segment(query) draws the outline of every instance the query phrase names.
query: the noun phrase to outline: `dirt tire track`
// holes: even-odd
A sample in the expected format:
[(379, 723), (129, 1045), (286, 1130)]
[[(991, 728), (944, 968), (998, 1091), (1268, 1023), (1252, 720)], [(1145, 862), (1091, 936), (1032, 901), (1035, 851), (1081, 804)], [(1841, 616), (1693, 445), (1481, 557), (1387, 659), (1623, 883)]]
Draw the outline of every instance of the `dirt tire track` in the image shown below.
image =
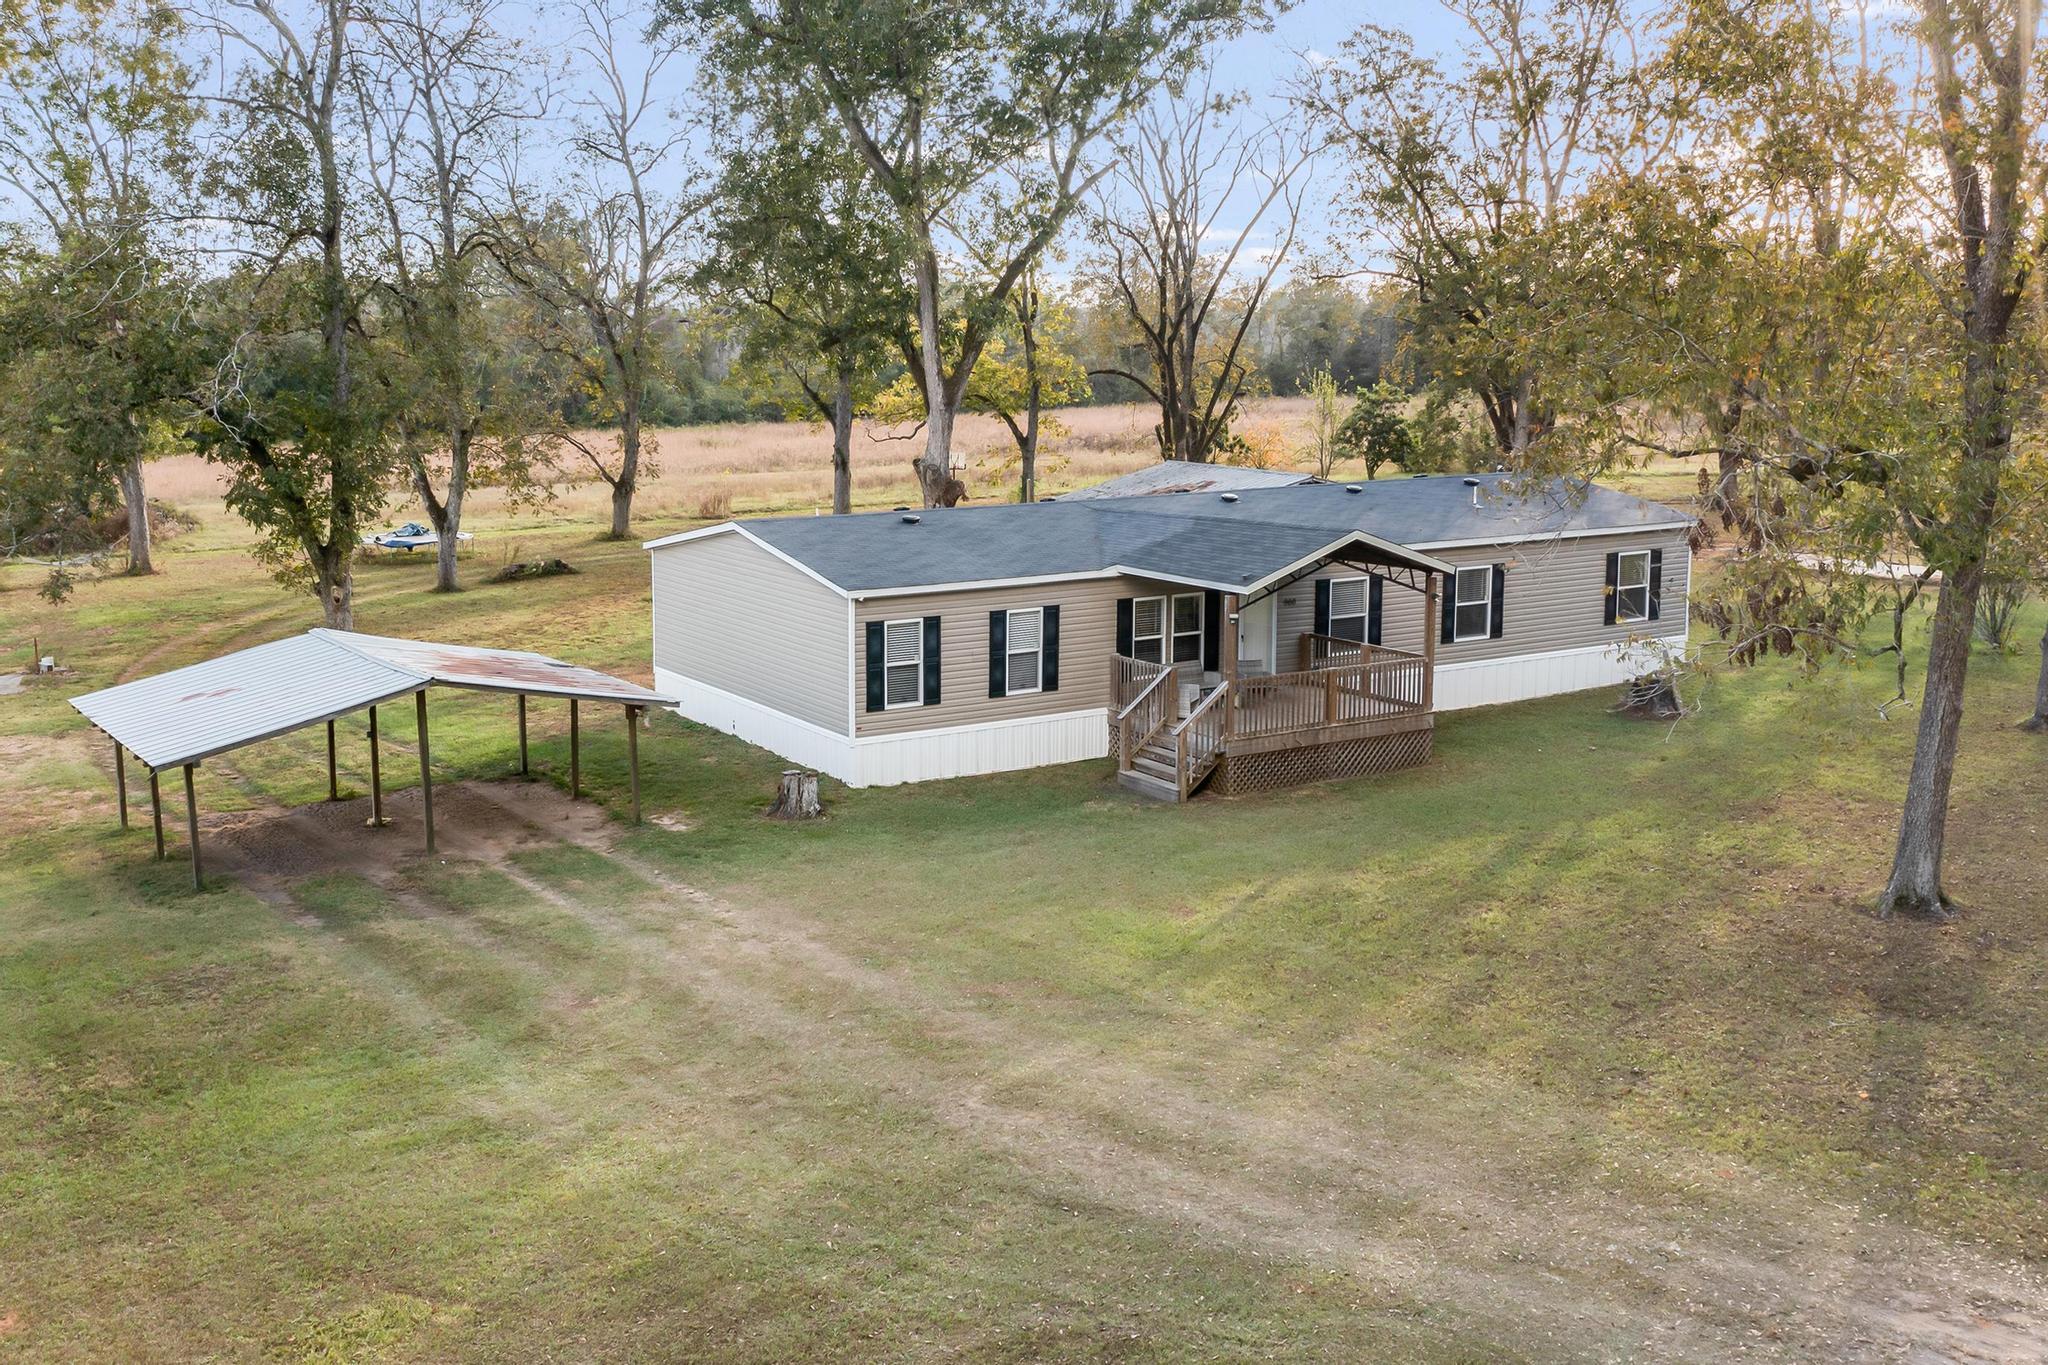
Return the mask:
[[(2048, 1288), (2039, 1277), (1921, 1234), (1783, 1190), (1752, 1173), (1742, 1183), (1750, 1205), (1733, 1211), (1730, 1245), (1702, 1247), (1698, 1221), (1674, 1222), (1596, 1191), (1579, 1191), (1533, 1212), (1495, 1193), (1496, 1170), (1462, 1168), (1451, 1145), (1389, 1151), (1328, 1116), (1297, 1113), (1282, 1121), (1214, 1103), (1166, 1077), (1039, 1039), (1020, 1039), (1016, 1025), (933, 995), (900, 976), (856, 962), (812, 936), (785, 911), (731, 905), (600, 839), (587, 843), (669, 896), (691, 905), (741, 940), (741, 960), (792, 961), (1005, 1060), (1005, 1075), (964, 1084), (903, 1076), (897, 1053), (892, 1085), (916, 1081), (941, 1119), (1112, 1205), (1190, 1226), (1275, 1254), (1332, 1264), (1411, 1293), (1440, 1294), (1456, 1305), (1506, 1301), (1524, 1333), (1552, 1314), (1560, 1282), (1585, 1295), (1554, 1341), (1568, 1355), (1583, 1350), (1589, 1326), (1629, 1353), (1725, 1359), (1723, 1352), (1857, 1360), (2048, 1361)], [(1071, 1113), (1014, 1106), (995, 1097), (999, 1083), (1017, 1076), (1055, 1077), (1095, 1105), (1139, 1103), (1193, 1152), (1223, 1134), (1235, 1148), (1295, 1177), (1283, 1185), (1366, 1184), (1383, 1198), (1455, 1210), (1462, 1250), (1479, 1268), (1460, 1270), (1442, 1264), (1450, 1249), (1425, 1237), (1367, 1238), (1326, 1199), (1310, 1201), (1188, 1161), (1163, 1160)], [(1680, 1313), (1653, 1336), (1635, 1337), (1641, 1305), (1603, 1302), (1595, 1284), (1619, 1261), (1634, 1281)], [(481, 786), (475, 794), (544, 834), (528, 811)], [(1893, 1283), (1896, 1265), (1916, 1266), (1915, 1293), (1901, 1293)], [(610, 916), (556, 893), (550, 903), (601, 920)], [(736, 1007), (759, 1009), (754, 994), (724, 995)], [(1542, 1264), (1534, 1277), (1516, 1271), (1534, 1255)], [(705, 973), (701, 955), (671, 960)], [(1760, 1318), (1778, 1340), (1754, 1340)], [(820, 1041), (810, 1029), (792, 1040)]]

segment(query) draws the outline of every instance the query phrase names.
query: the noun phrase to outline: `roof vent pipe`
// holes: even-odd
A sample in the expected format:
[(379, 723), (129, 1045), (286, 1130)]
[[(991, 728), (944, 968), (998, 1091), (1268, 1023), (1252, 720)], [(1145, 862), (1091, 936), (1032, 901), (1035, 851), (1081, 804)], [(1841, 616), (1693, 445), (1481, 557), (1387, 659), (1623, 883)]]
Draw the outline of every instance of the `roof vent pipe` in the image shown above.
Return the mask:
[(1471, 491), (1471, 505), (1476, 509), (1479, 505), (1479, 498), (1480, 480), (1468, 477), (1462, 481)]
[(901, 520), (904, 524), (911, 525), (916, 525), (921, 521), (921, 517), (913, 513), (902, 516)]
[(1224, 502), (1229, 503), (1234, 503), (1240, 500), (1238, 496), (1235, 492), (1225, 492), (1220, 495), (1220, 499)]
[(1362, 486), (1355, 483), (1345, 485), (1347, 493), (1356, 494), (1362, 492)]

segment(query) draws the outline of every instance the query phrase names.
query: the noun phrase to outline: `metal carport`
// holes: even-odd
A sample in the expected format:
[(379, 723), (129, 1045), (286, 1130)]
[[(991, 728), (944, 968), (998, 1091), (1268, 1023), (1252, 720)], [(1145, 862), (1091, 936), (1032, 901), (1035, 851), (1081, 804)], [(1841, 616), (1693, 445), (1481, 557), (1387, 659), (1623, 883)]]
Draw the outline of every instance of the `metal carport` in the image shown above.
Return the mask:
[(580, 797), (580, 701), (620, 703), (626, 712), (633, 816), (640, 819), (637, 718), (647, 706), (671, 704), (655, 692), (625, 680), (537, 653), (406, 640), (322, 628), (73, 698), (72, 705), (114, 742), (116, 786), (123, 829), (128, 825), (125, 754), (133, 753), (149, 771), (157, 858), (165, 857), (159, 773), (172, 768), (183, 769), (194, 886), (202, 886), (194, 782), (195, 769), (207, 758), (312, 725), (326, 723), (330, 800), (338, 797), (335, 720), (367, 708), (369, 721), (372, 824), (384, 824), (376, 707), (408, 695), (416, 699), (426, 849), (435, 848), (426, 692), (434, 684), (517, 695), (521, 773), (528, 772), (526, 697), (565, 698), (570, 704), (571, 798)]

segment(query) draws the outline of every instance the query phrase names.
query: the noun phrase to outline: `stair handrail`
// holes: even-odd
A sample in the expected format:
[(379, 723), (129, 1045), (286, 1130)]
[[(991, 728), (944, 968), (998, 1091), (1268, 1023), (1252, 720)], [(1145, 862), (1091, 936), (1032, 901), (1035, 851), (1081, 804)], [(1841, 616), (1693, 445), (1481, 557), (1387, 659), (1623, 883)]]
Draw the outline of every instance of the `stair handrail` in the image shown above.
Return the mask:
[(1221, 749), (1221, 727), (1216, 728), (1214, 740), (1193, 755), (1191, 760), (1189, 746), (1191, 733), (1196, 742), (1205, 742), (1206, 731), (1197, 727), (1197, 723), (1204, 720), (1212, 709), (1226, 702), (1230, 689), (1230, 682), (1226, 679), (1205, 696), (1171, 732), (1174, 741), (1176, 778), (1179, 797), (1184, 802), (1201, 774), (1196, 771), (1198, 765), (1207, 765)]
[(1143, 735), (1134, 737), (1135, 715), (1136, 711), (1172, 680), (1178, 678), (1175, 670), (1168, 668), (1154, 676), (1117, 714), (1119, 741), (1119, 768), (1123, 771), (1131, 771), (1136, 750), (1157, 735), (1170, 719), (1170, 712), (1162, 705), (1158, 707), (1159, 718), (1153, 722)]

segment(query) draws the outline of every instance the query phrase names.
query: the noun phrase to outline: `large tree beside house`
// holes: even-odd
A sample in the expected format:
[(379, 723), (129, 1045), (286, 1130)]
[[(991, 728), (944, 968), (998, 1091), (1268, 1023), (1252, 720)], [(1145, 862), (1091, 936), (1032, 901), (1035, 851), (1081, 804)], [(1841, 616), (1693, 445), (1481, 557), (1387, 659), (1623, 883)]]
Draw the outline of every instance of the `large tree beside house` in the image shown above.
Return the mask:
[[(801, 87), (830, 109), (893, 215), (909, 251), (919, 339), (916, 367), (926, 404), (924, 446), (916, 468), (927, 505), (941, 505), (955, 472), (954, 425), (982, 351), (1003, 321), (1006, 300), (1108, 170), (1103, 140), (1162, 84), (1183, 78), (1205, 46), (1264, 19), (1270, 7), (1259, 0), (999, 0), (966, 6), (943, 0), (851, 7), (820, 0), (663, 0), (668, 24), (698, 46), (707, 64), (738, 86)], [(962, 320), (956, 337), (945, 326), (949, 308)], [(1021, 190), (1009, 178), (1022, 168)]]
[[(1545, 233), (1548, 268), (1580, 285), (1499, 315), (1546, 365), (1548, 395), (1568, 395), (1572, 421), (1516, 459), (1538, 469), (1577, 459), (1595, 470), (1648, 449), (1711, 461), (1701, 485), (1740, 549), (1702, 612), (1739, 662), (1772, 650), (1816, 656), (1854, 648), (1854, 627), (1875, 610), (1894, 609), (1896, 651), (1914, 588), (1894, 594), (1851, 567), (1867, 561), (1913, 562), (1940, 576), (1892, 869), (1879, 903), (1883, 913), (1938, 920), (1954, 914), (1940, 879), (1973, 627), (2000, 522), (2043, 515), (2011, 472), (2015, 448), (2035, 423), (2043, 371), (2041, 339), (2024, 312), (2042, 231), (2048, 149), (2043, 149), (2035, 6), (1984, 0), (1925, 0), (1899, 32), (1911, 46), (1888, 59), (1857, 20), (1793, 4), (1738, 7), (1702, 0), (1672, 47), (1668, 88), (1679, 145), (1712, 147), (1713, 156), (1678, 157), (1654, 174), (1598, 176)], [(1588, 422), (1602, 406), (1615, 422)]]
[(744, 336), (742, 357), (753, 380), (791, 417), (823, 423), (831, 433), (834, 513), (851, 511), (853, 427), (857, 410), (871, 400), (887, 365), (914, 359), (907, 255), (893, 219), (829, 109), (801, 88), (727, 88), (735, 114), (713, 130), (717, 176), (708, 213), (708, 242), (693, 283), (729, 305)]
[(1665, 146), (1665, 126), (1641, 97), (1631, 12), (1618, 0), (1455, 0), (1447, 5), (1464, 46), (1448, 61), (1425, 56), (1410, 34), (1369, 23), (1344, 42), (1333, 60), (1308, 66), (1294, 93), (1297, 110), (1329, 140), (1341, 176), (1333, 207), (1348, 244), (1329, 268), (1389, 278), (1403, 286), (1412, 327), (1412, 352), (1422, 377), (1476, 401), (1498, 453), (1518, 461), (1555, 421), (1558, 409), (1519, 323), (1524, 307), (1558, 302), (1568, 283), (1553, 271), (1545, 238), (1590, 175), (1635, 170), (1655, 161)]
[(361, 536), (384, 502), (396, 460), (389, 426), (396, 395), (363, 319), (370, 282), (354, 192), (361, 165), (344, 116), (365, 19), (357, 0), (322, 0), (310, 10), (287, 15), (263, 0), (220, 0), (203, 18), (212, 36), (239, 61), (215, 99), (226, 112), (214, 175), (249, 262), (219, 285), (210, 314), (212, 363), (194, 397), (193, 440), (228, 472), (227, 504), (259, 530), (258, 552), (286, 582), (311, 586), (329, 627), (353, 628), (354, 562)]

